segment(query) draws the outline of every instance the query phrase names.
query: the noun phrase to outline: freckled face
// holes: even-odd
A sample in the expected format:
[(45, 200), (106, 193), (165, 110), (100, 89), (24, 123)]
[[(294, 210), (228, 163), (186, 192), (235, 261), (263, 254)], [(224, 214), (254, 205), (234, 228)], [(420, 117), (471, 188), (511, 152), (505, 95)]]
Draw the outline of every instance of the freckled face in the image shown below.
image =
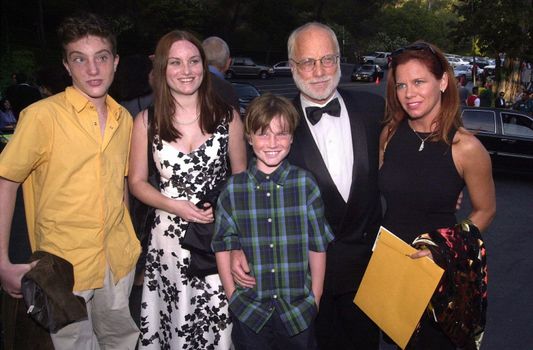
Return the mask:
[(107, 39), (96, 36), (89, 35), (66, 45), (65, 49), (66, 53), (66, 57), (63, 63), (72, 78), (73, 87), (84, 95), (93, 102), (100, 100), (105, 100), (108, 90), (113, 80), (114, 74), (119, 61), (118, 55), (113, 56), (111, 44)]
[(422, 62), (416, 59), (413, 59), (405, 63), (398, 65), (395, 72), (396, 82), (396, 91), (399, 102), (408, 115), (413, 119), (419, 119), (426, 118), (430, 121), (434, 120), (437, 116), (440, 110), (441, 104), (441, 92), (447, 88), (448, 80), (446, 72), (441, 79), (437, 79)]
[(276, 170), (289, 153), (292, 142), (292, 136), (287, 130), (285, 119), (280, 116), (276, 116), (271, 121), (269, 127), (264, 130), (259, 130), (249, 136), (249, 142), (252, 147), (257, 160), (257, 169), (266, 174), (269, 174)]
[(166, 81), (174, 96), (185, 95), (192, 95), (196, 94), (202, 82), (204, 73), (201, 56), (197, 47), (189, 41), (184, 40), (180, 40), (173, 43), (169, 51), (169, 56), (167, 61), (166, 76)]

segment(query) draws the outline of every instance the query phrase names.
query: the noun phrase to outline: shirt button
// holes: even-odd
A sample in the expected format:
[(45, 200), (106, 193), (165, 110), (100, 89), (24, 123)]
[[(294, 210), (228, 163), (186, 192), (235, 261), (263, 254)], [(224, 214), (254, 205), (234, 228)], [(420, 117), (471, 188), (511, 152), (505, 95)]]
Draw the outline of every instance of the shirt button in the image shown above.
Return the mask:
[(270, 223), (273, 221), (271, 220), (273, 219), (269, 218), (266, 220)]
[(274, 273), (275, 273), (275, 269), (271, 269), (271, 272)]
[(277, 299), (278, 297), (275, 293), (273, 296), (273, 299)]
[(276, 187), (279, 189), (280, 187), (279, 183)]
[(270, 245), (270, 248), (274, 248), (274, 244), (272, 242)]
[(270, 192), (267, 192), (266, 195), (268, 197), (272, 196), (271, 195)]
[(270, 178), (270, 176), (267, 175), (266, 178), (268, 181)]
[(260, 186), (257, 186), (256, 189), (260, 189)]

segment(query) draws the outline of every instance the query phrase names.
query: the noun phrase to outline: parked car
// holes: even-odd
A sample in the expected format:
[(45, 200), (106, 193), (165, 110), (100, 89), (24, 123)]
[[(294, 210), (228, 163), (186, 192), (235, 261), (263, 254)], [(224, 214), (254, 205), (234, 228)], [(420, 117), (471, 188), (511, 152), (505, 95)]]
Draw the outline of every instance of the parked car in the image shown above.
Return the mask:
[(472, 70), (471, 66), (467, 65), (458, 65), (453, 68), (455, 77), (459, 77), (463, 76), (466, 78), (464, 79), (470, 80), (472, 77)]
[(247, 57), (234, 57), (229, 68), (226, 73), (226, 78), (230, 79), (236, 76), (255, 76), (260, 78), (265, 79), (274, 74), (274, 70), (272, 67), (263, 65), (256, 64), (251, 58)]
[(374, 53), (373, 53), (363, 56), (363, 63), (366, 64), (376, 64), (381, 66), (382, 67), (387, 67), (388, 65), (391, 53), (389, 52), (384, 52), (378, 51)]
[[(484, 68), (486, 66), (490, 64), (489, 60), (485, 58), (481, 57), (476, 57), (475, 60), (476, 65), (480, 68)], [(470, 64), (473, 64), (473, 58), (471, 62), (470, 60)]]
[(380, 66), (376, 64), (365, 64), (358, 67), (355, 67), (351, 75), (351, 81), (367, 81), (374, 82), (377, 78), (382, 79), (384, 75), (384, 73)]
[(469, 62), (458, 56), (454, 56), (456, 57), (447, 57), (447, 59), (451, 66), (455, 68), (456, 66), (463, 65), (468, 65), (469, 63)]
[(274, 73), (274, 75), (279, 76), (292, 76), (292, 74), (289, 61), (282, 61), (273, 65)]
[[(384, 52), (380, 53), (374, 58), (373, 63), (383, 68), (387, 68), (389, 63), (391, 59), (391, 53), (389, 52)], [(373, 62), (369, 62), (367, 63), (371, 63)]]
[(486, 65), (483, 69), (483, 75), (486, 77), (494, 77), (495, 75), (495, 66), (493, 65)]
[(242, 117), (246, 114), (246, 110), (248, 106), (252, 101), (252, 100), (261, 95), (258, 89), (252, 84), (244, 82), (232, 82), (232, 84), (238, 97), (239, 105), (239, 112)]
[(465, 128), (473, 132), (483, 144), (489, 153), (491, 157), (493, 165), (493, 169), (514, 172), (522, 172), (533, 173), (533, 118), (523, 113), (511, 110), (490, 108), (462, 107), (462, 117)]
[(377, 52), (369, 52), (371, 53), (364, 54), (362, 57), (362, 62), (360, 63), (366, 63), (368, 62), (373, 63), (373, 62), (375, 58), (379, 53)]

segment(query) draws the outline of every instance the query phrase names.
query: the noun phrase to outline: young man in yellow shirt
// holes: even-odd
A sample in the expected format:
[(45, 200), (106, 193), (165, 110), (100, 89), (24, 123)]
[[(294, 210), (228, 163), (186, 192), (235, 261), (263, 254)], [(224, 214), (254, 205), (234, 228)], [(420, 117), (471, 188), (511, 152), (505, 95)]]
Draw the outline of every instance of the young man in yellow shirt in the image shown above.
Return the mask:
[(116, 50), (116, 40), (107, 22), (91, 13), (65, 19), (58, 31), (63, 46), (63, 63), (72, 78), (72, 85), (63, 92), (40, 101), (23, 110), (15, 133), (0, 156), (0, 281), (3, 289), (11, 296), (20, 298), (21, 277), (34, 266), (27, 264), (10, 264), (8, 253), (10, 230), (17, 189), (22, 182), (30, 243), (33, 251), (42, 250), (64, 258), (73, 265), (75, 282), (74, 292), (86, 300), (89, 320), (73, 323), (51, 335), (56, 349), (97, 349), (101, 347), (117, 349), (134, 349), (138, 335), (138, 330), (129, 313), (128, 299), (131, 288), (135, 264), (140, 250), (126, 206), (127, 196), (125, 183), (132, 119), (127, 111), (107, 95), (119, 60)]

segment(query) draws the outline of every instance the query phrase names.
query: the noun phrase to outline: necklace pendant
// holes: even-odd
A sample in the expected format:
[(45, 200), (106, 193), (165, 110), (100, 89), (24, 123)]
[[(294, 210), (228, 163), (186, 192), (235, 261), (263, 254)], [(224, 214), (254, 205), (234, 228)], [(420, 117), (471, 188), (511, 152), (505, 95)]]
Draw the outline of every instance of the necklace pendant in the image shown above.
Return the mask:
[(423, 139), (418, 150), (419, 152), (423, 150), (424, 148), (424, 141)]

